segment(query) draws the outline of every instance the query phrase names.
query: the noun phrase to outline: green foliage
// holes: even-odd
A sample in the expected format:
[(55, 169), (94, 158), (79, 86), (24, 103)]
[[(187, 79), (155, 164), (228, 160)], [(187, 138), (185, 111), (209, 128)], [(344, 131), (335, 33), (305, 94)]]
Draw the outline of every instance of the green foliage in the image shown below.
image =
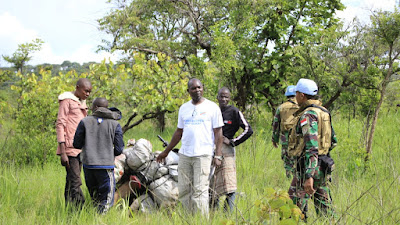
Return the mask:
[(22, 73), (24, 67), (27, 62), (31, 60), (32, 56), (31, 55), (33, 52), (41, 50), (41, 46), (44, 42), (40, 39), (36, 38), (38, 39), (35, 39), (31, 42), (18, 45), (18, 49), (14, 52), (12, 56), (4, 56), (3, 54), (3, 59), (10, 63), (14, 65), (14, 66), (18, 71)]
[(240, 108), (244, 109), (246, 105), (266, 99), (269, 105), (274, 108), (281, 100), (275, 97), (281, 95), (291, 75), (287, 70), (293, 66), (294, 59), (292, 49), (295, 45), (301, 45), (307, 40), (313, 38), (335, 24), (337, 20), (333, 17), (336, 10), (342, 9), (343, 5), (338, 0), (326, 1), (281, 1), (271, 0), (254, 1), (250, 0), (218, 1), (173, 1), (159, 0), (155, 5), (153, 1), (132, 0), (128, 1), (109, 1), (116, 6), (110, 10), (109, 14), (99, 20), (100, 30), (113, 36), (113, 42), (105, 40), (99, 50), (113, 51), (122, 50), (128, 58), (133, 58), (135, 52), (141, 52), (153, 57), (162, 52), (177, 61), (184, 59), (186, 70), (190, 72), (192, 76), (209, 78), (206, 67), (211, 69), (214, 82), (209, 84), (216, 84), (229, 87), (234, 95), (233, 99)]
[(272, 188), (266, 188), (264, 191), (264, 195), (262, 199), (255, 202), (255, 206), (257, 207), (257, 214), (259, 218), (260, 222), (265, 222), (273, 224), (283, 224), (281, 225), (288, 224), (286, 225), (293, 224), (298, 224), (300, 220), (305, 218), (301, 211), (293, 202), (286, 191), (279, 190), (277, 191)]
[[(281, 205), (280, 200), (268, 203), (277, 196), (285, 196), (284, 192), (278, 190), (287, 190), (290, 184), (290, 180), (286, 178), (280, 154), (280, 149), (273, 148), (270, 140), (271, 128), (264, 124), (272, 119), (269, 113), (263, 112), (256, 122), (252, 123), (255, 132), (250, 139), (236, 148), (237, 152), (236, 160), (238, 185), (236, 201), (236, 206), (232, 214), (225, 214), (222, 208), (210, 214), (209, 220), (199, 215), (187, 215), (180, 206), (170, 210), (161, 210), (150, 214), (134, 213), (130, 216), (127, 203), (113, 207), (106, 215), (99, 216), (95, 211), (84, 182), (82, 186), (87, 201), (81, 211), (76, 211), (64, 205), (63, 189), (65, 184), (65, 169), (57, 162), (50, 161), (42, 166), (35, 166), (0, 162), (0, 221), (5, 224), (161, 224), (278, 224), (285, 221), (278, 218), (288, 216), (288, 209), (281, 208), (281, 214), (277, 211), (271, 213), (270, 218), (274, 218), (276, 222), (267, 220), (261, 221), (259, 214), (261, 203), (268, 207)], [(397, 158), (400, 153), (400, 142), (396, 135), (400, 132), (399, 124), (400, 118), (397, 112), (392, 111), (380, 118), (370, 165), (362, 174), (362, 168), (356, 169), (351, 174), (348, 170), (348, 164), (353, 153), (358, 147), (358, 142), (362, 136), (363, 119), (356, 119), (349, 121), (343, 115), (335, 114), (333, 118), (335, 130), (339, 139), (339, 145), (331, 152), (336, 164), (336, 168), (332, 175), (332, 182), (330, 189), (332, 193), (334, 209), (338, 216), (336, 224), (397, 224), (400, 219), (399, 209), (400, 205), (398, 200), (400, 195), (396, 188), (399, 184), (399, 175), (400, 165)], [(168, 127), (165, 132), (159, 134), (149, 120), (143, 126), (135, 127), (125, 135), (125, 139), (134, 138), (147, 138), (153, 145), (153, 151), (162, 149), (162, 145), (155, 135), (160, 134), (167, 140), (171, 137), (175, 129), (175, 125)], [(333, 222), (326, 218), (317, 216), (312, 201), (309, 201), (309, 214), (308, 223), (319, 225), (329, 224)], [(20, 148), (17, 142), (12, 148), (2, 149), (8, 152), (16, 151)]]
[[(147, 59), (145, 54), (138, 53), (134, 55), (135, 63), (131, 66), (128, 64), (122, 64), (116, 65), (112, 62), (106, 64), (105, 60), (100, 64), (95, 64), (90, 67), (90, 72), (81, 75), (86, 77), (92, 82), (93, 90), (91, 95), (98, 97), (102, 96), (107, 98), (112, 106), (119, 107), (123, 114), (123, 130), (126, 131), (139, 124), (146, 119), (156, 118), (160, 116), (164, 117), (165, 113), (170, 113), (176, 111), (183, 102), (187, 100), (189, 96), (186, 93), (188, 77), (188, 73), (182, 70), (183, 63), (172, 61), (170, 57), (164, 54), (160, 53), (154, 59)], [(140, 116), (141, 118), (133, 120), (136, 116)]]
[(51, 71), (42, 70), (39, 74), (40, 77), (33, 73), (24, 75), (20, 73), (16, 74), (19, 80), (16, 84), (11, 86), (11, 90), (17, 92), (19, 97), (18, 102), (18, 107), (15, 109), (9, 109), (15, 117), (15, 134), (9, 144), (15, 147), (14, 151), (6, 153), (7, 155), (4, 160), (22, 163), (36, 163), (41, 164), (49, 160), (55, 160), (54, 148), (56, 148), (55, 135), (55, 122), (57, 117), (58, 107), (57, 97), (60, 93), (73, 87), (72, 82), (76, 82), (77, 75), (71, 72), (63, 76), (51, 77)]
[(135, 101), (133, 103), (144, 112), (158, 112), (165, 111), (172, 112), (178, 109), (189, 97), (186, 91), (189, 74), (182, 70), (183, 62), (173, 62), (170, 57), (162, 53), (157, 53), (157, 60), (145, 60), (145, 55), (140, 53), (135, 55), (135, 63), (132, 68), (132, 74), (136, 77), (133, 92), (137, 96)]

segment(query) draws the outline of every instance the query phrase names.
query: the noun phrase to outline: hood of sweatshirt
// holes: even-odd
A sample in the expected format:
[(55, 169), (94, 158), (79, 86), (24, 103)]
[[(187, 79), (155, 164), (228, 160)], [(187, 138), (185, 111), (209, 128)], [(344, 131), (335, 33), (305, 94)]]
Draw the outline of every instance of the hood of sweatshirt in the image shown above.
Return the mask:
[(122, 118), (122, 113), (116, 108), (111, 108), (111, 110), (107, 108), (102, 107), (98, 107), (96, 111), (92, 115), (100, 118), (104, 118), (118, 120)]
[(70, 99), (81, 103), (81, 104), (85, 104), (86, 102), (86, 100), (81, 100), (77, 97), (75, 96), (73, 92), (65, 92), (63, 93), (58, 96), (58, 100), (61, 101), (66, 99)]

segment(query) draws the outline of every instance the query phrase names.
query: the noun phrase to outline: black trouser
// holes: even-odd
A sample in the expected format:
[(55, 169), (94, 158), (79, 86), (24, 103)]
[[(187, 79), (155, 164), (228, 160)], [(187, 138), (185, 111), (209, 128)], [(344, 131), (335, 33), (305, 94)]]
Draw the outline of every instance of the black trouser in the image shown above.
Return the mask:
[(66, 166), (66, 173), (67, 171), (66, 180), (65, 190), (64, 194), (65, 198), (65, 203), (68, 204), (68, 203), (76, 205), (80, 205), (84, 203), (85, 201), (83, 193), (81, 189), (82, 182), (81, 179), (81, 175), (80, 177), (82, 165), (79, 156), (75, 157), (68, 156), (69, 162), (69, 170)]

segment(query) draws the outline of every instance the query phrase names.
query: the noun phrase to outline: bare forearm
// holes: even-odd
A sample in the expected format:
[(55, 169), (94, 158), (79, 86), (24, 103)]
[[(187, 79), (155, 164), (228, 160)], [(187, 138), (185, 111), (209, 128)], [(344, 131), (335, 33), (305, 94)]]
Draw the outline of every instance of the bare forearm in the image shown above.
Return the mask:
[(219, 156), (222, 155), (222, 151), (221, 150), (223, 142), (222, 127), (218, 128), (214, 128), (214, 136), (215, 140), (214, 140), (216, 148), (215, 153), (215, 155)]
[(174, 133), (172, 138), (169, 144), (168, 145), (165, 149), (165, 151), (170, 152), (180, 141), (182, 137), (183, 130), (178, 128)]

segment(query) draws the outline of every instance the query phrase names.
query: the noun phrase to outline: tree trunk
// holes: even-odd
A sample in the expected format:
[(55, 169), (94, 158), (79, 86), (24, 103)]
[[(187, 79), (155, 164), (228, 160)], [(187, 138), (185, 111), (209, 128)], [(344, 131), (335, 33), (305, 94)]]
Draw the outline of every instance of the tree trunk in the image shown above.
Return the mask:
[(165, 129), (165, 116), (166, 112), (161, 112), (161, 113), (157, 115), (158, 127), (162, 133)]
[(371, 126), (371, 130), (370, 130), (366, 147), (366, 152), (367, 154), (365, 158), (365, 161), (368, 161), (370, 157), (372, 150), (372, 146), (375, 129), (377, 122), (380, 109), (384, 100), (385, 95), (386, 93), (386, 89), (389, 82), (389, 79), (392, 73), (392, 64), (393, 63), (389, 62), (389, 68), (385, 78), (382, 83), (382, 87), (380, 93), (380, 98), (378, 103), (376, 107), (373, 119)]

